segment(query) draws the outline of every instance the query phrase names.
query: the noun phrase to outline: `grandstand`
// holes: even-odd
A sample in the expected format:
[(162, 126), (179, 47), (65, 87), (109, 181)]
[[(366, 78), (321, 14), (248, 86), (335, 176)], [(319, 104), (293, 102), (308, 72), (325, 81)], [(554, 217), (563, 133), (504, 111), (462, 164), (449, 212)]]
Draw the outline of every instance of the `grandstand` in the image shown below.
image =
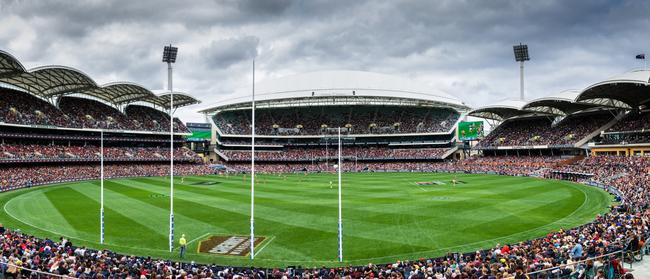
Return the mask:
[[(157, 95), (136, 83), (116, 82), (100, 85), (81, 71), (65, 66), (47, 66), (26, 70), (15, 57), (0, 51), (0, 191), (5, 207), (27, 209), (68, 209), (81, 216), (94, 205), (93, 182), (100, 174), (100, 147), (103, 143), (104, 175), (113, 184), (108, 194), (118, 198), (110, 214), (117, 225), (115, 242), (100, 246), (86, 235), (87, 220), (23, 213), (30, 222), (13, 217), (6, 208), (0, 214), (10, 225), (24, 227), (39, 238), (0, 225), (3, 272), (15, 277), (42, 273), (89, 278), (164, 277), (263, 278), (406, 278), (507, 278), (526, 271), (533, 278), (569, 278), (583, 272), (624, 273), (625, 253), (639, 255), (643, 240), (648, 239), (650, 180), (650, 113), (648, 106), (650, 71), (634, 71), (594, 84), (581, 91), (566, 91), (529, 101), (505, 101), (473, 109), (452, 95), (406, 79), (375, 73), (348, 71), (313, 72), (256, 83), (256, 170), (260, 173), (262, 208), (265, 212), (267, 258), (255, 263), (237, 254), (234, 260), (201, 252), (202, 236), (209, 243), (214, 231), (237, 238), (248, 216), (240, 211), (248, 205), (248, 184), (251, 156), (251, 94), (237, 92), (200, 111), (211, 123), (185, 123), (169, 116), (170, 94)], [(324, 214), (333, 202), (331, 189), (339, 128), (342, 133), (342, 170), (350, 173), (348, 190), (360, 195), (347, 212), (358, 214), (350, 245), (356, 254), (351, 262), (332, 262), (323, 248), (332, 242), (331, 232), (320, 233), (317, 228), (334, 217)], [(180, 184), (183, 229), (198, 231), (189, 256), (198, 262), (187, 263), (148, 241), (156, 240), (161, 221), (148, 220), (167, 210), (166, 183), (155, 177), (169, 175), (169, 121), (173, 121), (175, 175), (187, 176), (188, 184)], [(494, 124), (491, 133), (471, 143), (459, 140), (458, 124), (470, 117), (482, 118)], [(174, 91), (175, 108), (201, 103), (188, 94)], [(72, 226), (72, 237), (58, 242), (43, 238)], [(62, 220), (37, 227), (29, 224), (51, 218)], [(274, 265), (274, 270), (228, 266)], [(23, 204), (8, 204), (25, 194), (31, 194)], [(138, 222), (124, 216), (133, 206)], [(474, 243), (452, 237), (456, 235), (478, 238)], [(455, 184), (466, 179), (475, 183), (464, 187)], [(66, 184), (32, 189), (25, 188), (56, 183)], [(67, 190), (77, 194), (83, 201), (74, 201)], [(429, 247), (446, 241), (450, 242), (432, 251)], [(515, 195), (525, 196), (524, 201), (508, 199)], [(330, 268), (309, 268), (318, 264), (334, 266)], [(380, 264), (367, 264), (369, 258), (380, 260)], [(588, 187), (558, 180), (566, 180), (596, 187)], [(45, 188), (54, 188), (52, 192), (35, 192)]]
[[(349, 71), (323, 71), (284, 77), (259, 83), (256, 87), (256, 141), (261, 144), (258, 155), (260, 161), (299, 162), (317, 163), (333, 159), (335, 155), (329, 147), (340, 128), (345, 140), (344, 160), (352, 160), (356, 162), (400, 160), (404, 161), (423, 160), (438, 160), (453, 156), (455, 149), (455, 127), (462, 114), (469, 109), (462, 101), (444, 92), (397, 77), (374, 73)], [(216, 153), (225, 162), (239, 162), (251, 159), (245, 148), (250, 146), (251, 125), (250, 94), (236, 93), (217, 101), (218, 105), (201, 111), (214, 121), (216, 130)]]
[[(67, 180), (96, 179), (99, 175), (100, 151), (100, 141), (104, 139), (104, 156), (109, 168), (107, 175), (112, 177), (162, 175), (169, 160), (169, 110), (169, 93), (158, 95), (139, 85), (128, 82), (117, 82), (99, 85), (85, 73), (73, 68), (62, 66), (45, 66), (26, 70), (18, 60), (10, 54), (0, 51), (0, 171), (0, 190), (4, 191), (15, 188)], [(176, 149), (174, 160), (180, 164), (179, 173), (188, 172), (184, 170), (197, 168), (197, 172), (207, 173), (207, 167), (195, 164), (202, 162), (199, 156), (184, 146), (184, 136), (189, 135), (189, 129), (178, 119), (174, 119)], [(201, 102), (185, 93), (175, 92), (174, 108), (196, 104)]]
[(650, 71), (637, 70), (604, 80), (579, 91), (571, 90), (526, 102), (522, 101), (505, 101), (474, 109), (467, 114), (492, 121), (495, 127), (492, 132), (476, 145), (475, 149), (487, 154), (529, 154), (566, 155), (583, 155), (587, 152), (594, 154), (636, 156), (650, 154), (650, 138), (648, 132), (648, 109), (647, 88), (650, 78)]

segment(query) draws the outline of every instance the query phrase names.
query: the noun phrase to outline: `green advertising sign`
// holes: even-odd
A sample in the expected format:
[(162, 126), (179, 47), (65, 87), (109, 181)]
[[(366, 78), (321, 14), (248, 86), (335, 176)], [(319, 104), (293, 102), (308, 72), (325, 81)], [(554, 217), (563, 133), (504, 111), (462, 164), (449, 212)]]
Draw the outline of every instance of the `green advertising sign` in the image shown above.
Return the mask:
[(460, 122), (458, 125), (458, 137), (460, 141), (476, 140), (483, 137), (483, 121), (474, 121), (472, 122)]
[(211, 131), (209, 130), (194, 130), (193, 132), (192, 130), (192, 135), (188, 137), (188, 140), (191, 141), (201, 141), (208, 140), (208, 142), (211, 138)]

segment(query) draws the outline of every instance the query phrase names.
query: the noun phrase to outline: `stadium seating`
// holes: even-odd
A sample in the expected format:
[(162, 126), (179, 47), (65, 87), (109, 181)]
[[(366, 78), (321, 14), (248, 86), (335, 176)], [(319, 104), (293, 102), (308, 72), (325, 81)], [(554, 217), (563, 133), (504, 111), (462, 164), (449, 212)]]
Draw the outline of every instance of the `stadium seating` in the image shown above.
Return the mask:
[[(129, 105), (125, 111), (127, 116), (132, 123), (134, 129), (138, 130), (157, 131), (162, 132), (169, 131), (169, 116), (159, 110), (144, 106), (134, 105)], [(190, 132), (179, 119), (175, 118), (175, 131), (186, 132)]]
[[(456, 172), (479, 173), (491, 173), (516, 176), (526, 176), (531, 175), (542, 169), (551, 169), (567, 159), (555, 156), (533, 156), (529, 157), (507, 156), (500, 156), (498, 157), (472, 157), (468, 159), (457, 161), (423, 162), (411, 161), (406, 161), (390, 162), (384, 158), (376, 162), (361, 162), (347, 161), (343, 163), (343, 171), (360, 172), (385, 171), (418, 172), (422, 171), (431, 172)], [(335, 161), (330, 161), (330, 166), (326, 165), (325, 161), (321, 160), (313, 163), (300, 163), (295, 161), (279, 163), (267, 162), (256, 165), (256, 171), (263, 172), (299, 172), (308, 171), (312, 172), (325, 171), (334, 171), (332, 165)], [(244, 164), (240, 162), (232, 162), (225, 165), (232, 170), (242, 172), (250, 172), (250, 164)]]
[(601, 140), (600, 144), (629, 144), (650, 143), (650, 112), (631, 111), (627, 116), (606, 131), (608, 132), (604, 134)]
[[(13, 163), (35, 161), (41, 162), (48, 161), (99, 161), (100, 157), (100, 147), (91, 145), (81, 146), (57, 145), (21, 144), (0, 144), (0, 163), (4, 161), (9, 161)], [(104, 157), (106, 161), (158, 161), (169, 160), (169, 148), (153, 147), (104, 147)], [(200, 160), (195, 153), (183, 147), (175, 148), (174, 155), (175, 160), (182, 161), (195, 161)]]
[(70, 123), (69, 126), (80, 128), (110, 129), (133, 130), (134, 128), (133, 124), (126, 120), (126, 116), (116, 109), (97, 101), (81, 98), (63, 97), (59, 102), (59, 107), (69, 118)]
[[(381, 107), (339, 107), (299, 108), (260, 109), (256, 113), (256, 133), (262, 135), (316, 135), (326, 133), (335, 133), (335, 128), (342, 127), (345, 133), (358, 134), (391, 134), (448, 132), (459, 118), (459, 114), (453, 110), (440, 108), (416, 108), (383, 106)], [(214, 120), (218, 128), (225, 134), (250, 134), (251, 115), (249, 111), (226, 111), (215, 115)]]
[(0, 88), (0, 122), (28, 125), (39, 125), (62, 126), (67, 125), (66, 117), (60, 110), (43, 100), (29, 94)]
[(571, 145), (582, 139), (610, 121), (615, 117), (609, 114), (585, 114), (581, 115), (570, 116), (564, 119), (556, 125), (552, 125), (552, 120), (547, 118), (517, 119), (505, 122), (496, 128), (478, 144), (481, 147), (514, 146), (556, 145), (554, 146)]
[[(10, 190), (25, 187), (58, 182), (83, 180), (98, 179), (100, 174), (100, 169), (99, 165), (56, 165), (50, 166), (35, 165), (31, 166), (9, 167), (0, 167), (0, 191)], [(106, 178), (130, 177), (145, 176), (163, 176), (169, 174), (169, 164), (161, 163), (153, 164), (111, 164), (105, 165), (104, 173)], [(215, 173), (214, 171), (205, 164), (176, 164), (174, 171), (175, 175), (202, 175)]]
[[(148, 107), (136, 105), (128, 106), (125, 114), (112, 107), (98, 101), (85, 98), (71, 97), (62, 97), (58, 102), (58, 108), (45, 101), (26, 93), (0, 88), (0, 122), (27, 125), (43, 125), (70, 128), (81, 128), (152, 131), (163, 132), (169, 131), (169, 117), (161, 111)], [(175, 131), (189, 133), (188, 129), (179, 119), (175, 118)]]
[(607, 131), (620, 132), (635, 132), (645, 130), (650, 130), (650, 112), (644, 112), (635, 111), (628, 113), (625, 118), (620, 121), (615, 125)]
[[(342, 149), (342, 157), (351, 158), (362, 160), (369, 159), (382, 159), (386, 160), (403, 159), (440, 159), (445, 152), (450, 148), (423, 148), (401, 149), (393, 149), (385, 147), (346, 147)], [(281, 151), (260, 151), (256, 152), (256, 160), (271, 161), (303, 161), (318, 160), (328, 158), (336, 158), (338, 155), (336, 146), (328, 150), (324, 148), (312, 149), (296, 148), (292, 148)], [(250, 151), (242, 151), (222, 150), (221, 152), (226, 155), (229, 161), (250, 161)]]
[[(590, 157), (570, 163), (566, 159), (558, 157), (509, 157), (476, 157), (461, 161), (451, 161), (436, 163), (389, 163), (383, 162), (363, 164), (365, 169), (378, 170), (408, 170), (482, 172), (489, 172), (513, 175), (528, 175), (542, 169), (547, 176), (553, 178), (553, 171), (567, 171), (593, 174), (587, 180), (612, 186), (620, 196), (620, 204), (611, 211), (597, 217), (589, 223), (575, 228), (568, 228), (552, 231), (542, 237), (518, 243), (497, 245), (492, 248), (464, 254), (453, 253), (440, 257), (397, 262), (379, 265), (349, 266), (329, 269), (320, 268), (274, 269), (237, 268), (209, 265), (180, 263), (143, 257), (120, 255), (110, 251), (98, 251), (74, 245), (67, 239), (57, 242), (47, 239), (41, 239), (9, 230), (0, 233), (0, 247), (4, 247), (4, 255), (9, 265), (81, 278), (106, 277), (139, 277), (150, 278), (175, 277), (242, 278), (246, 277), (265, 278), (334, 278), (339, 275), (348, 278), (419, 278), (412, 275), (422, 274), (423, 278), (511, 278), (519, 271), (528, 272), (540, 271), (529, 278), (576, 278), (584, 272), (593, 272), (604, 265), (608, 278), (616, 278), (623, 269), (620, 258), (612, 257), (601, 258), (597, 264), (581, 263), (579, 269), (573, 263), (588, 258), (600, 256), (624, 249), (638, 251), (641, 241), (649, 238), (647, 225), (650, 220), (648, 212), (650, 189), (650, 157)], [(66, 180), (98, 178), (98, 166), (73, 166), (41, 166), (0, 168), (1, 186), (4, 190), (27, 186)], [(165, 165), (107, 165), (108, 177), (165, 175), (169, 168)], [(260, 164), (258, 171), (286, 171), (302, 167), (316, 169), (312, 164)], [(204, 165), (182, 164), (176, 168), (177, 174), (206, 174), (212, 171)], [(25, 270), (7, 269), (8, 275), (16, 277), (20, 272), (27, 276), (32, 273)], [(247, 164), (233, 164), (229, 168), (245, 170)], [(576, 255), (574, 247), (580, 242), (583, 251)]]

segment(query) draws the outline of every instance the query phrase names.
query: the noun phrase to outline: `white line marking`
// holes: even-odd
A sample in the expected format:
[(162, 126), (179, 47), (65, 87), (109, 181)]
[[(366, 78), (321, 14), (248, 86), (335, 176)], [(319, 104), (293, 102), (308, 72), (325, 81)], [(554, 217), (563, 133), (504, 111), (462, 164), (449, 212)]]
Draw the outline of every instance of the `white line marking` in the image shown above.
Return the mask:
[(413, 184), (419, 188), (419, 189), (423, 191), (428, 192), (427, 190), (426, 190), (422, 187), (416, 182), (413, 182)]
[[(3, 206), (3, 210), (12, 218), (19, 222), (23, 223), (33, 228), (51, 233), (57, 236), (61, 236), (66, 237), (69, 239), (74, 239), (83, 241), (94, 244), (101, 245), (98, 241), (89, 240), (84, 238), (71, 236), (58, 232), (37, 226), (30, 223), (15, 216), (9, 211), (7, 210), (7, 206), (12, 202), (21, 196), (22, 194), (12, 198)], [(132, 249), (137, 249), (158, 252), (163, 252), (168, 250), (160, 249), (155, 249), (144, 247), (140, 247), (130, 246), (115, 244), (109, 244), (105, 243), (104, 246), (109, 247), (114, 247)]]
[(272, 242), (275, 238), (275, 236), (272, 236), (266, 243), (255, 252), (254, 256), (257, 256), (262, 250), (268, 246), (268, 244)]
[(186, 244), (188, 245), (197, 240), (201, 239), (210, 234), (211, 233), (206, 233), (198, 237), (193, 239)]
[[(18, 195), (18, 196), (12, 198), (8, 201), (7, 201), (3, 207), (3, 210), (12, 218), (31, 227), (41, 230), (46, 231), (55, 235), (63, 236), (68, 238), (71, 239), (75, 239), (84, 241), (88, 241), (85, 239), (71, 236), (63, 234), (64, 233), (57, 232), (34, 225), (15, 216), (9, 211), (7, 210), (7, 206), (17, 198), (21, 196), (22, 195)], [(89, 241), (95, 243), (97, 243), (98, 242)]]
[[(552, 225), (564, 224), (564, 221), (575, 215), (579, 211), (587, 204), (588, 196), (586, 192), (580, 187), (586, 187), (588, 186), (577, 184), (568, 183), (564, 185), (574, 186), (582, 192), (585, 199), (581, 205), (581, 206), (568, 215), (551, 223), (527, 230), (518, 232), (505, 236), (473, 242), (465, 244), (429, 250), (398, 254), (360, 259), (356, 259), (350, 260), (355, 262), (362, 261), (378, 260), (388, 258), (402, 257), (424, 253), (436, 252), (469, 246), (492, 241), (498, 240), (533, 231)], [(7, 210), (7, 205), (15, 199), (21, 196), (22, 194), (12, 198), (4, 205), (3, 210), (11, 217), (16, 220), (34, 228), (52, 233), (56, 235), (66, 236), (66, 235), (53, 231), (36, 226), (29, 223), (16, 217)], [(145, 250), (159, 252), (164, 252), (167, 250), (161, 249), (155, 249), (143, 247), (138, 247), (110, 244), (105, 244), (105, 246), (109, 246), (133, 249)], [(282, 261), (280, 262), (304, 263), (308, 261), (290, 260), (284, 260), (262, 259), (265, 261), (275, 262)], [(67, 236), (68, 238), (81, 240), (86, 242), (100, 244), (98, 242), (76, 237)], [(319, 263), (338, 263), (338, 261), (330, 260), (322, 260), (318, 261), (313, 261)], [(256, 252), (256, 255), (272, 241), (275, 237), (274, 235), (261, 249)], [(211, 255), (214, 257), (229, 258), (230, 256)]]

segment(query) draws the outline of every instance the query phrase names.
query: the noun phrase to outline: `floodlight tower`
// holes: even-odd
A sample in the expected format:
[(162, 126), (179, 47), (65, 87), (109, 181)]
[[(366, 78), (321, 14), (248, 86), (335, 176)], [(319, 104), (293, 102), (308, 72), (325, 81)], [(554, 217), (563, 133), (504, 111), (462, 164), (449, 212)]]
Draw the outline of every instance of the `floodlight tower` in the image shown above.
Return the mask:
[(524, 101), (524, 61), (526, 61), (530, 60), (528, 50), (528, 46), (520, 43), (521, 44), (513, 46), (514, 53), (516, 61), (521, 63), (520, 64), (520, 100)]
[(169, 109), (170, 123), (170, 205), (169, 228), (169, 252), (173, 252), (174, 230), (174, 216), (173, 212), (174, 190), (174, 167), (173, 163), (174, 157), (174, 147), (173, 143), (174, 137), (173, 133), (174, 121), (173, 115), (174, 111), (173, 99), (172, 78), (172, 63), (175, 63), (178, 51), (178, 47), (173, 47), (170, 43), (170, 45), (164, 47), (162, 62), (167, 63), (168, 67), (168, 88), (170, 95), (170, 105)]

